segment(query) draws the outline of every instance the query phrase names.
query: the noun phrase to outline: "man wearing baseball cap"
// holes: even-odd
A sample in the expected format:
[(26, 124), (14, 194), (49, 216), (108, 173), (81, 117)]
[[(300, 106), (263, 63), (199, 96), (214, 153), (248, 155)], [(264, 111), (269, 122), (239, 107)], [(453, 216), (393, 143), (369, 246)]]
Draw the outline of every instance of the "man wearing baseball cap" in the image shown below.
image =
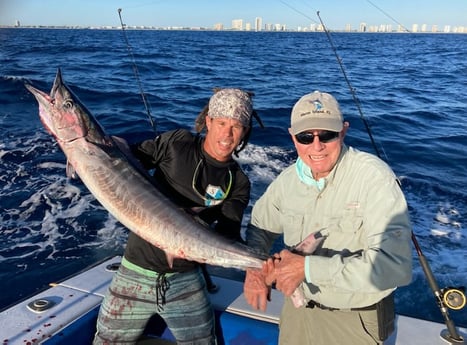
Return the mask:
[[(388, 165), (374, 155), (360, 151), (344, 144), (344, 137), (349, 127), (335, 98), (327, 93), (316, 91), (302, 96), (293, 107), (289, 131), (298, 155), (297, 161), (279, 175), (253, 207), (250, 223), (247, 228), (247, 244), (268, 253), (275, 238), (283, 234), (286, 248), (269, 260), (262, 271), (248, 270), (244, 286), (246, 300), (253, 308), (265, 310), (271, 284), (275, 282), (276, 288), (286, 296), (281, 315), (279, 344), (343, 344), (350, 345), (381, 344), (394, 329), (394, 315), (393, 292), (397, 287), (410, 283), (412, 274), (411, 229), (406, 202), (396, 177)], [(315, 233), (315, 237), (325, 238), (313, 252), (297, 252), (294, 248), (308, 236)], [(304, 303), (293, 303), (291, 296), (298, 290)]]

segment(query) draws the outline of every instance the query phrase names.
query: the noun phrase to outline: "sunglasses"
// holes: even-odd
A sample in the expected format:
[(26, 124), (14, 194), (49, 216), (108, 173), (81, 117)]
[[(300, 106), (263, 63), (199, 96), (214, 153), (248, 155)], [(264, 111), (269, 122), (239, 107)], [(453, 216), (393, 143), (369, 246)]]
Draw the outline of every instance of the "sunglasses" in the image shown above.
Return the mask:
[(320, 142), (323, 143), (327, 143), (331, 142), (335, 140), (339, 137), (339, 132), (329, 131), (324, 130), (326, 131), (321, 131), (317, 134), (316, 135), (309, 131), (301, 132), (295, 135), (296, 140), (301, 144), (308, 145), (312, 143), (313, 143), (315, 135), (316, 136), (318, 137)]

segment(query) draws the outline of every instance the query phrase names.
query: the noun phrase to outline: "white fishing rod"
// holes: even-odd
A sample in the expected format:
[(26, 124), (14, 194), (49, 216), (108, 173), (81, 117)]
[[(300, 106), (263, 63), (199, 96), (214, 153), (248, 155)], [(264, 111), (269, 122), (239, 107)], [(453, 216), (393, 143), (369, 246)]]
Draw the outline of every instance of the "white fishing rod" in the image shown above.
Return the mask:
[[(447, 328), (441, 332), (441, 337), (451, 344), (465, 344), (463, 337), (458, 334), (455, 325), (448, 312), (448, 308), (454, 310), (461, 310), (466, 304), (466, 297), (464, 291), (464, 287), (457, 288), (449, 287), (440, 290), (429, 264), (420, 247), (413, 231), (411, 233), (412, 241), (415, 247), (422, 268), (428, 281), (429, 285), (435, 296), (437, 304), (445, 321)], [(353, 98), (371, 141), (374, 149), (378, 157), (384, 160), (381, 155), (376, 145), (369, 125), (363, 114), (357, 95), (348, 78), (341, 60), (334, 45), (330, 34), (320, 15), (318, 10), (317, 15), (330, 44)], [(401, 183), (398, 179), (397, 181), (401, 188)]]

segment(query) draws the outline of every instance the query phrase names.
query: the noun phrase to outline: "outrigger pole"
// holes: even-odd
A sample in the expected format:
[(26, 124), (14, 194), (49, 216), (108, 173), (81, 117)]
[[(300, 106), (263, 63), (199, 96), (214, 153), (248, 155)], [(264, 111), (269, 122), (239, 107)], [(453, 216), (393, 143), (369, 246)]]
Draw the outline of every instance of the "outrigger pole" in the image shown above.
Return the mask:
[[(411, 236), (422, 268), (428, 281), (429, 285), (435, 296), (437, 304), (444, 318), (447, 329), (442, 331), (440, 336), (451, 344), (465, 344), (463, 337), (459, 335), (453, 321), (450, 317), (448, 312), (448, 308), (455, 310), (460, 310), (466, 305), (466, 298), (462, 288), (452, 288), (440, 289), (438, 285), (426, 258), (422, 252), (415, 235), (412, 230)], [(319, 11), (316, 12), (319, 19), (340, 67), (358, 110), (361, 118), (365, 126), (370, 139), (376, 153), (379, 158), (383, 159), (376, 145), (372, 135), (371, 129), (363, 114), (360, 104), (354, 89), (350, 83), (341, 60), (333, 43), (330, 34), (320, 16)], [(401, 183), (398, 179), (397, 181), (401, 188)]]

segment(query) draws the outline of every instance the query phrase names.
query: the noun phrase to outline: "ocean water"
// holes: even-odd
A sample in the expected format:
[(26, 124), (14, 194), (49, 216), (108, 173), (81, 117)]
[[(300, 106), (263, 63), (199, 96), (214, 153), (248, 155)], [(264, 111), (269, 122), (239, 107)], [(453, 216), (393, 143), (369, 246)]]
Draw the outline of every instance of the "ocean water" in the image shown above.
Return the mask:
[[(153, 135), (133, 69), (136, 64), (140, 82), (150, 104), (150, 110), (159, 131), (180, 127), (193, 128), (194, 119), (208, 100), (214, 87), (239, 87), (255, 92), (255, 107), (267, 128), (261, 129), (256, 123), (249, 147), (238, 158), (252, 182), (252, 200), (244, 220), (245, 226), (249, 219), (251, 207), (272, 180), (297, 157), (287, 131), (292, 106), (300, 96), (317, 89), (333, 93), (340, 102), (345, 116), (351, 126), (346, 139), (348, 144), (366, 151), (375, 151), (331, 46), (324, 33), (168, 31), (125, 31), (130, 45), (126, 44), (122, 30), (105, 30), (0, 29), (0, 237), (0, 309), (9, 305), (108, 256), (122, 253), (128, 232), (94, 198), (80, 182), (66, 178), (64, 155), (39, 121), (37, 103), (24, 87), (25, 81), (42, 90), (50, 90), (57, 68), (61, 68), (65, 80), (110, 134), (123, 136), (131, 142)], [(467, 285), (467, 191), (465, 186), (467, 181), (467, 81), (467, 35), (443, 34), (355, 34), (332, 33), (332, 39), (349, 80), (360, 102), (363, 115), (370, 127), (378, 149), (402, 181), (402, 187), (409, 204), (414, 233), (440, 287), (459, 287)], [(396, 310), (402, 314), (443, 322), (442, 317), (420, 265), (414, 248), (414, 276), (412, 284), (396, 291)], [(465, 310), (449, 312), (456, 325), (467, 327), (467, 314)]]

